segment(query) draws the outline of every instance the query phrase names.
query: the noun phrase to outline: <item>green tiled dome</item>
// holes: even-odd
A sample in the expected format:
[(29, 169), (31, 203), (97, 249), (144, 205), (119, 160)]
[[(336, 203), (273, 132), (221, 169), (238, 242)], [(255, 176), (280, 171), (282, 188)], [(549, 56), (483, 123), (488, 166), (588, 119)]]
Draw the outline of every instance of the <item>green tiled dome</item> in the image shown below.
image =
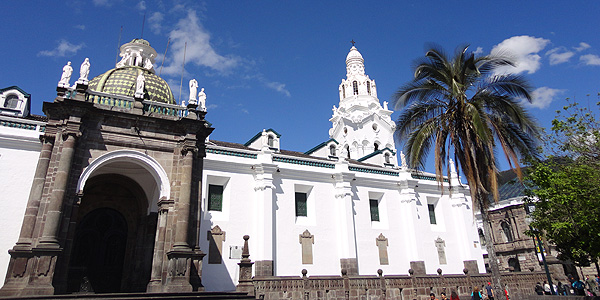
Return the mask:
[(145, 92), (144, 99), (154, 101), (166, 103), (175, 104), (175, 100), (169, 85), (161, 78), (149, 71), (143, 68), (135, 66), (127, 66), (122, 68), (112, 69), (92, 79), (89, 83), (89, 88), (94, 91), (123, 96), (134, 97), (136, 86), (136, 80), (139, 73), (143, 71), (145, 79), (144, 90)]

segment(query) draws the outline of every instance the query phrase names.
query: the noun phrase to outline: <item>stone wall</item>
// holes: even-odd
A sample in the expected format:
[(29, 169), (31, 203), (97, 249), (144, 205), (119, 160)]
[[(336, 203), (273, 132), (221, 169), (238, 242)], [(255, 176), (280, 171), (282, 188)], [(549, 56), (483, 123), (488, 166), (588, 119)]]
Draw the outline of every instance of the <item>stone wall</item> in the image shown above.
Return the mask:
[[(360, 275), (324, 276), (308, 276), (304, 270), (302, 276), (254, 277), (253, 282), (256, 299), (274, 300), (285, 299), (299, 299), (356, 300), (369, 299), (404, 300), (409, 299), (424, 300), (429, 299), (429, 294), (433, 292), (439, 298), (440, 292), (445, 292), (449, 297), (452, 290), (459, 292), (460, 299), (469, 299), (473, 287), (482, 286), (492, 279), (489, 274), (471, 274), (427, 275), (384, 275), (379, 271), (379, 276)], [(521, 299), (534, 294), (534, 287), (536, 282), (542, 282), (546, 275), (542, 272), (514, 272), (502, 275), (503, 282), (508, 285), (508, 290), (512, 299)]]

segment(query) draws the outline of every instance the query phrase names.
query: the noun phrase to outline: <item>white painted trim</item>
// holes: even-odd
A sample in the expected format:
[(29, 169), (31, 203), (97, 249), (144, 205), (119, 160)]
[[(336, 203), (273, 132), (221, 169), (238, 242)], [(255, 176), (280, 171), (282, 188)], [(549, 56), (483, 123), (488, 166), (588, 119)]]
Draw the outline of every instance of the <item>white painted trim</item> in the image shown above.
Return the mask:
[(93, 161), (82, 173), (78, 181), (77, 188), (78, 193), (82, 193), (87, 181), (94, 172), (102, 166), (110, 162), (117, 162), (121, 161), (134, 163), (146, 169), (154, 178), (159, 188), (159, 199), (169, 199), (170, 195), (170, 182), (167, 173), (155, 159), (144, 153), (131, 150), (117, 150), (102, 155)]

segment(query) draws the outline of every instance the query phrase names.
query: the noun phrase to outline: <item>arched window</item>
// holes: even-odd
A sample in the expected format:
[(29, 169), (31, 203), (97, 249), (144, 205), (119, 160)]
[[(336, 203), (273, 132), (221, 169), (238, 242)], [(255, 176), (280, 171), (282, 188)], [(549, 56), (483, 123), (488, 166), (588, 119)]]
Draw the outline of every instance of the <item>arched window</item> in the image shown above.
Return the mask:
[(520, 264), (517, 258), (511, 258), (508, 260), (509, 270), (511, 272), (521, 272)]
[(385, 155), (385, 163), (389, 164), (390, 162), (390, 155), (391, 154), (387, 153)]
[(371, 90), (370, 81), (367, 81), (367, 91), (370, 96), (371, 94)]
[(501, 223), (501, 227), (505, 240), (505, 242), (513, 242), (514, 240), (513, 233), (512, 235), (512, 230), (509, 223), (507, 222), (503, 222)]
[(346, 145), (347, 158), (350, 159), (350, 150), (349, 145)]
[(374, 143), (374, 151), (378, 151), (379, 149), (379, 144), (378, 143)]
[(346, 85), (342, 84), (342, 88), (343, 98), (347, 97), (344, 95), (346, 94), (345, 90), (345, 86)]
[(269, 135), (268, 138), (268, 146), (270, 147), (274, 147), (274, 139), (272, 135)]
[(4, 105), (6, 108), (10, 108), (14, 109), (17, 108), (18, 105), (20, 100), (19, 99), (17, 95), (9, 95), (6, 99)]
[(353, 81), (353, 87), (354, 95), (358, 95), (358, 85), (357, 81)]
[(329, 149), (331, 157), (332, 156), (336, 156), (336, 146), (332, 144), (333, 145), (330, 145)]

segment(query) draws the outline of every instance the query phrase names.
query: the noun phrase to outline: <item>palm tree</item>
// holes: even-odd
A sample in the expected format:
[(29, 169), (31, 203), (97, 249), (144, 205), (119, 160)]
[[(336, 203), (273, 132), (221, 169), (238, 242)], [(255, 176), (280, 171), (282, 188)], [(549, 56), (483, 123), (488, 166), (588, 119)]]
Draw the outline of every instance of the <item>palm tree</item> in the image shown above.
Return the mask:
[(459, 48), (451, 59), (439, 47), (432, 47), (423, 58), (417, 60), (413, 80), (402, 87), (396, 92), (393, 99), (396, 110), (404, 108), (397, 121), (396, 135), (404, 142), (409, 167), (422, 169), (432, 146), (434, 150), (436, 179), (443, 186), (443, 169), (450, 170), (449, 164), (451, 156), (458, 162), (469, 186), (474, 208), (480, 210), (484, 226), (484, 233), (494, 285), (498, 288), (502, 287), (496, 255), (491, 238), (491, 226), (488, 213), (491, 195), (494, 200), (498, 200), (497, 178), (496, 145), (500, 146), (510, 166), (516, 168), (519, 178), (521, 178), (519, 160), (526, 156), (537, 156), (536, 145), (538, 134), (538, 127), (533, 119), (520, 104), (523, 99), (531, 102), (531, 87), (525, 79), (513, 74), (495, 75), (498, 67), (515, 65), (510, 58), (499, 55), (477, 56), (467, 51), (468, 47)]

